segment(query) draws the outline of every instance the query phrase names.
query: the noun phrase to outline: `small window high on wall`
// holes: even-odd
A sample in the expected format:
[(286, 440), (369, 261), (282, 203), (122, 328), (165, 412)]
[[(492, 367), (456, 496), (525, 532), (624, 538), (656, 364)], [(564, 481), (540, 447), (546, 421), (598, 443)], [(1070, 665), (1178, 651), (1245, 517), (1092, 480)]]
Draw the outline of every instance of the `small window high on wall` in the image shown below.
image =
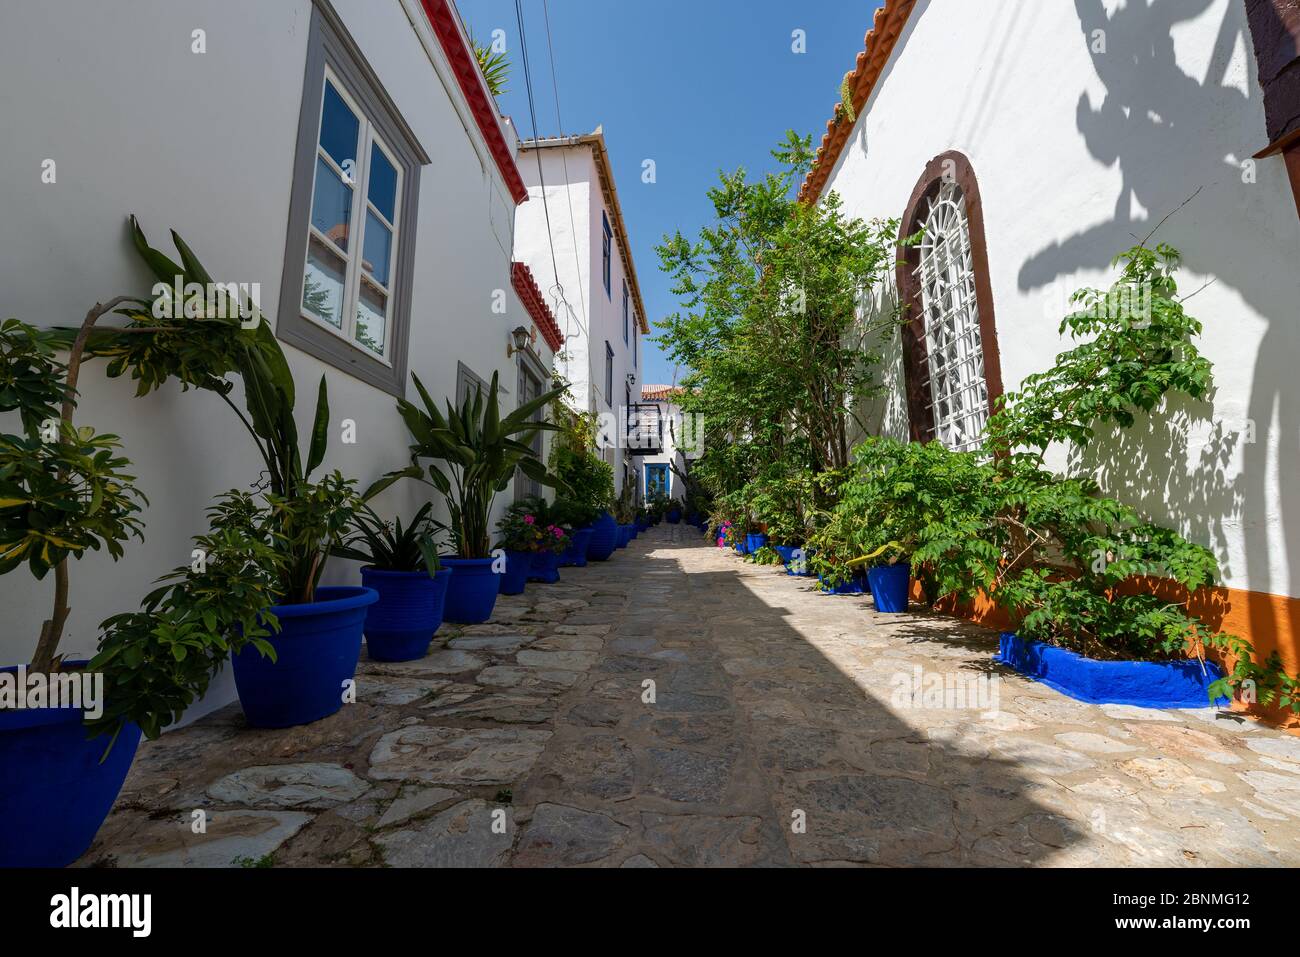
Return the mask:
[(933, 160), (917, 186), (903, 222), (902, 237), (924, 232), (920, 244), (903, 250), (898, 269), (898, 287), (908, 312), (903, 338), (911, 437), (919, 441), (937, 440), (952, 450), (970, 451), (979, 447), (994, 402), (1003, 392), (978, 186), (969, 162), (960, 154), (948, 153)]

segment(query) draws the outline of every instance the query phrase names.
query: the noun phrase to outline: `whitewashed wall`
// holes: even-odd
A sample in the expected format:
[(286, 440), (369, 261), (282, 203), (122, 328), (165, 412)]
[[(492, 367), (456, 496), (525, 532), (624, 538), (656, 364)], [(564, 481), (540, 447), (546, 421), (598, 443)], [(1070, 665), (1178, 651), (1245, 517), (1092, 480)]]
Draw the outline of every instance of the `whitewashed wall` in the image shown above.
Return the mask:
[[(623, 340), (622, 284), (626, 275), (614, 234), (609, 295), (604, 290), (602, 252), (602, 211), (608, 215), (612, 230), (615, 216), (605, 205), (590, 144), (576, 144), (569, 147), (553, 147), (521, 153), (519, 163), (531, 200), (518, 210), (515, 244), (516, 258), (528, 264), (568, 339), (563, 347), (570, 359), (560, 367), (571, 383), (575, 404), (580, 408), (617, 415), (625, 402), (626, 375), (636, 372), (637, 378), (631, 390), (634, 402), (640, 394), (641, 371), (633, 361), (632, 336), (639, 336), (635, 323), (635, 298), (631, 307), (629, 342)], [(637, 468), (637, 460), (620, 447), (606, 456), (614, 468), (616, 493), (622, 490), (624, 460)], [(613, 347), (613, 396), (605, 396), (605, 341)], [(548, 223), (542, 201), (542, 179), (549, 207), (549, 230), (554, 242), (554, 258), (547, 238)], [(553, 289), (557, 272), (564, 291), (564, 302), (558, 302)], [(542, 161), (539, 175), (538, 154)]]
[[(1189, 312), (1206, 323), (1199, 347), (1214, 362), (1217, 389), (1210, 403), (1180, 403), (1116, 441), (1105, 442), (1083, 462), (1110, 491), (1216, 550), (1229, 586), (1300, 597), (1300, 484), (1293, 476), (1300, 457), (1300, 392), (1293, 372), (1300, 353), (1300, 226), (1280, 158), (1259, 161), (1253, 183), (1243, 181), (1242, 162), (1266, 143), (1264, 117), (1244, 5), (1238, 0), (1128, 2), (1089, 0), (920, 0), (829, 182), (854, 214), (868, 218), (900, 218), (928, 160), (952, 148), (969, 156), (981, 189), (1004, 383), (1008, 391), (1071, 345), (1056, 333), (1068, 292), (1082, 285), (1108, 285), (1110, 257), (1142, 240), (1168, 215), (1156, 238), (1181, 249), (1186, 265), (1179, 278)], [(893, 398), (868, 416), (870, 425), (905, 436), (907, 418), (896, 342), (887, 375)], [(1108, 53), (1090, 53), (1094, 29), (1103, 29)]]
[[(0, 113), (5, 131), (0, 166), (0, 313), (44, 326), (77, 324), (94, 301), (148, 290), (151, 283), (127, 240), (126, 216), (137, 213), (154, 245), (167, 248), (167, 229), (175, 226), (214, 274), (260, 282), (265, 309), (278, 303), (311, 0), (137, 1), (127, 4), (66, 0), (58, 3), (10, 5), (0, 32)], [(516, 387), (514, 360), (506, 357), (508, 330), (528, 320), (508, 280), (514, 205), (456, 88), (446, 61), (415, 0), (336, 0), (335, 8), (432, 160), (421, 176), (408, 364), (435, 396), (454, 393), (458, 359), (486, 378), (499, 371), (508, 408)], [(97, 623), (112, 613), (134, 609), (156, 576), (188, 560), (190, 536), (203, 529), (204, 509), (218, 492), (255, 481), (260, 460), (232, 414), (213, 396), (170, 388), (138, 400), (127, 381), (108, 382), (92, 364), (83, 377), (78, 421), (119, 434), (148, 499), (146, 542), (131, 544), (121, 563), (93, 554), (72, 568), (72, 614), (65, 651), (87, 653), (95, 647)], [(286, 345), (299, 388), (299, 424), (306, 433), (320, 374), (327, 376), (335, 432), (326, 462), (362, 483), (406, 462), (409, 439), (389, 396)], [(28, 661), (53, 588), (19, 571), (0, 579), (6, 626), (0, 633), (0, 661)], [(412, 511), (425, 496), (409, 482), (376, 503), (381, 512)], [(230, 701), (233, 691), (227, 671), (199, 711)], [(350, 563), (331, 563), (330, 582), (357, 582)], [(357, 444), (340, 444), (339, 425), (347, 417), (357, 422)], [(48, 157), (57, 161), (57, 183), (41, 184), (41, 162)], [(191, 30), (207, 30), (207, 53), (191, 53)], [(492, 313), (495, 290), (506, 290), (508, 315)]]

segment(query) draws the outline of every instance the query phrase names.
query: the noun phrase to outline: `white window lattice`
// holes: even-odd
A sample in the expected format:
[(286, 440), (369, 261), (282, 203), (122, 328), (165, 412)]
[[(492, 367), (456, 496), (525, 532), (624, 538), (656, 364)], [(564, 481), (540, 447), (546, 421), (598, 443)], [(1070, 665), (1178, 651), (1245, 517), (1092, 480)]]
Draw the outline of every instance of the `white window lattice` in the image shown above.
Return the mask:
[(969, 452), (979, 446), (988, 417), (988, 399), (969, 228), (964, 197), (957, 184), (945, 182), (931, 202), (924, 224), (925, 229), (916, 276), (920, 283), (925, 330), (930, 403), (936, 438), (950, 449)]

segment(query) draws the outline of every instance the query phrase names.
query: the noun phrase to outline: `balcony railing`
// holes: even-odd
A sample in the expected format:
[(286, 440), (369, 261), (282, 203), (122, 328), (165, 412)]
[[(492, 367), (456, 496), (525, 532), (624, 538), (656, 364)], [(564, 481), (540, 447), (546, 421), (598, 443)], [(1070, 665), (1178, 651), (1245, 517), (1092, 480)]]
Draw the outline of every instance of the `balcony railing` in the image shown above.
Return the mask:
[(660, 410), (660, 406), (653, 403), (639, 403), (630, 405), (626, 408), (626, 441), (629, 452), (634, 455), (657, 455), (663, 451), (666, 421)]

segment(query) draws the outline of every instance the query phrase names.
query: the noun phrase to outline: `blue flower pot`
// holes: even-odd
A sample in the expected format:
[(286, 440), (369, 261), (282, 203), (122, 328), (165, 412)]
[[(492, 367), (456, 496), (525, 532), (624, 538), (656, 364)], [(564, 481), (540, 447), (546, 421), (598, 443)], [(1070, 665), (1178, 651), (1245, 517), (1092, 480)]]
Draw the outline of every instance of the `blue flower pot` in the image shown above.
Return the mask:
[(585, 567), (587, 563), (587, 553), (594, 531), (590, 526), (585, 528), (577, 529), (572, 532), (570, 545), (563, 555), (560, 562), (561, 567)]
[(668, 522), (671, 524), (680, 524), (682, 517), (682, 513), (680, 509), (670, 509), (667, 513), (666, 517)]
[(888, 613), (905, 613), (907, 609), (910, 586), (910, 563), (901, 562), (893, 565), (873, 567), (868, 570), (867, 577), (868, 583), (877, 611)]
[(452, 569), (454, 573), (448, 588), (444, 613), (444, 621), (461, 624), (474, 624), (486, 622), (491, 617), (500, 588), (499, 577), (493, 569), (494, 559), (441, 558), (442, 564)]
[(866, 582), (856, 574), (848, 581), (832, 587), (828, 583), (826, 577), (818, 575), (819, 586), (824, 593), (834, 595), (851, 595), (864, 593), (867, 589)]
[(550, 551), (533, 552), (529, 580), (550, 584), (558, 582), (560, 578), (558, 569), (562, 553)]
[(587, 558), (591, 561), (607, 561), (616, 549), (619, 531), (619, 526), (611, 515), (607, 512), (603, 512), (593, 525), (593, 532), (587, 551)]
[[(104, 762), (100, 763), (111, 738), (106, 735), (87, 741), (82, 711), (75, 708), (37, 708), (0, 711), (0, 826), (0, 868), (68, 866), (80, 857), (89, 847), (116, 800), (135, 755), (141, 734), (136, 724), (125, 725)], [(65, 668), (86, 663), (68, 661)], [(17, 674), (15, 666), (0, 670)]]
[(314, 603), (275, 606), (271, 610), (279, 620), (281, 630), (267, 639), (277, 652), (275, 662), (250, 645), (232, 657), (233, 673), (241, 704), (249, 724), (255, 727), (280, 728), (310, 723), (337, 712), (343, 704), (344, 683), (355, 676), (368, 608), (379, 600), (378, 592), (368, 587), (318, 587)]
[(532, 565), (533, 553), (525, 551), (506, 550), (506, 572), (497, 576), (499, 594), (510, 595), (517, 595), (524, 592)]
[(767, 542), (767, 535), (760, 533), (748, 533), (745, 538), (746, 540), (746, 547), (747, 553), (752, 553), (756, 552), (765, 546)]
[(620, 523), (617, 527), (617, 531), (615, 543), (615, 549), (621, 549), (626, 548), (629, 540), (629, 526)]
[(777, 545), (772, 547), (781, 558), (783, 565), (788, 565), (793, 559), (794, 553), (797, 549), (796, 546), (781, 545)]
[(361, 569), (362, 585), (378, 592), (379, 600), (367, 610), (364, 628), (367, 653), (371, 660), (390, 662), (415, 660), (423, 657), (427, 652), (435, 633), (442, 624), (446, 593), (452, 574), (450, 569), (442, 569), (432, 577), (425, 571), (385, 571), (366, 566)]

